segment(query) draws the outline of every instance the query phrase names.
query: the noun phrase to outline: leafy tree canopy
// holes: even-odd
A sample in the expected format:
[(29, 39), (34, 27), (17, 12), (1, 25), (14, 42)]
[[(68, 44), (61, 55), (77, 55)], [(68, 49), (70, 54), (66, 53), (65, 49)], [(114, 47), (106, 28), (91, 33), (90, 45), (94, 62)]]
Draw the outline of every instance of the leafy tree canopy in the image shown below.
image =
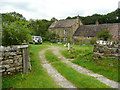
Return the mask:
[[(80, 18), (82, 22), (84, 25), (95, 24), (96, 20), (98, 20), (100, 24), (111, 23), (119, 23), (120, 21), (120, 16), (119, 12), (120, 14), (120, 9), (116, 9), (116, 10), (112, 12), (105, 15), (97, 14), (93, 14), (92, 16), (88, 16), (84, 17), (80, 16)], [(72, 17), (68, 16), (70, 17), (65, 18), (68, 19), (76, 19), (77, 17), (78, 16)], [(117, 18), (118, 18), (118, 19), (117, 20)]]
[(2, 28), (3, 26), (2, 31), (3, 29), (2, 38), (2, 44), (3, 46), (14, 45), (22, 44), (25, 40), (26, 41), (28, 42), (30, 38), (30, 29), (29, 31), (28, 26), (29, 22), (27, 21), (26, 20), (21, 14), (14, 12), (10, 13), (6, 13), (2, 14)]

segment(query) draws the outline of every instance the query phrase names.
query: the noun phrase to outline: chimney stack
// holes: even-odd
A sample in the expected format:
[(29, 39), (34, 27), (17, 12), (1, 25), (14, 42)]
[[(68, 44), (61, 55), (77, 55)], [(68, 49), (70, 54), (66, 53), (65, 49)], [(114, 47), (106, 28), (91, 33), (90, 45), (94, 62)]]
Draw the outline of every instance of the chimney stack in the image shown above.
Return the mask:
[(96, 21), (96, 25), (99, 25), (99, 23), (97, 19)]
[(79, 13), (77, 17), (77, 22), (79, 25), (83, 25), (80, 19)]

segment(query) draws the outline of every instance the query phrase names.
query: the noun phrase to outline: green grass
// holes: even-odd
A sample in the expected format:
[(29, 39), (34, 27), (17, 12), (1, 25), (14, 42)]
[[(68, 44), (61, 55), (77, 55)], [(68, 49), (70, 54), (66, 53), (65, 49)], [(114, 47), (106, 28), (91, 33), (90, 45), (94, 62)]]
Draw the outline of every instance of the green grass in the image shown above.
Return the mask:
[(68, 50), (66, 49), (64, 50), (60, 50), (60, 51), (64, 57), (69, 58), (67, 59), (72, 59), (76, 57), (74, 54), (68, 53)]
[[(93, 61), (92, 62), (93, 55), (91, 54), (89, 55), (88, 55), (84, 57), (85, 56), (80, 56), (73, 61), (72, 62), (86, 68), (93, 71), (93, 72), (103, 75), (108, 78), (115, 81), (120, 82), (120, 80), (118, 80), (118, 65), (117, 60), (118, 61), (117, 59), (112, 59), (108, 58), (104, 59), (106, 58), (98, 60), (97, 62)], [(113, 64), (113, 66), (110, 66), (109, 63), (117, 63), (117, 64)]]
[(8, 76), (2, 77), (2, 87), (5, 88), (15, 87), (18, 88), (58, 88), (61, 86), (57, 86), (50, 76), (48, 75), (46, 71), (45, 72), (43, 68), (40, 64), (40, 60), (39, 57), (38, 52), (44, 49), (45, 48), (47, 47), (44, 45), (45, 46), (41, 45), (30, 45), (30, 51), (31, 59), (32, 71), (27, 74), (19, 74), (11, 76)]
[[(108, 78), (115, 81), (120, 82), (120, 78), (118, 81), (118, 60), (117, 59), (103, 58), (99, 60), (96, 62), (92, 60), (93, 56), (93, 48), (95, 47), (91, 46), (86, 46), (88, 45), (84, 46), (75, 46), (74, 44), (73, 49), (74, 54), (67, 53), (69, 52), (66, 50), (61, 50), (62, 55), (67, 58), (71, 58), (71, 56), (74, 56), (75, 60), (73, 61), (72, 62), (88, 69), (91, 70), (96, 73), (103, 75)], [(109, 63), (117, 63), (117, 64), (113, 64), (113, 66), (110, 66)]]
[[(45, 56), (48, 61), (53, 62), (55, 62), (51, 64), (59, 71), (57, 72), (59, 72), (71, 82), (77, 87), (80, 88), (109, 88), (111, 87), (107, 86), (96, 79), (90, 76), (84, 75), (85, 74), (80, 74), (80, 73), (76, 71), (66, 64), (59, 61), (58, 57), (53, 54), (51, 50), (47, 50), (45, 55), (47, 56)], [(57, 61), (59, 62), (56, 62)]]
[(106, 85), (94, 78), (93, 77), (82, 74), (81, 74), (70, 67), (66, 64), (61, 62), (57, 62), (52, 64), (58, 71), (59, 72), (71, 82), (76, 86), (79, 88), (110, 88), (110, 87)]
[(55, 56), (52, 52), (52, 50), (47, 50), (45, 53), (45, 57), (47, 60), (47, 61), (51, 62), (55, 62), (60, 60), (60, 59), (56, 57), (58, 56)]
[(48, 45), (59, 46), (64, 46), (64, 44), (53, 43), (49, 42), (45, 42), (41, 45)]
[[(72, 45), (72, 47), (69, 51), (68, 53), (67, 47), (65, 50), (60, 50), (61, 54), (65, 57), (69, 59), (77, 58), (79, 55), (83, 55), (87, 53), (91, 53), (92, 49), (93, 51), (93, 46), (89, 45), (88, 47), (88, 45), (84, 46), (74, 45)], [(72, 52), (72, 53), (71, 54), (71, 52)]]

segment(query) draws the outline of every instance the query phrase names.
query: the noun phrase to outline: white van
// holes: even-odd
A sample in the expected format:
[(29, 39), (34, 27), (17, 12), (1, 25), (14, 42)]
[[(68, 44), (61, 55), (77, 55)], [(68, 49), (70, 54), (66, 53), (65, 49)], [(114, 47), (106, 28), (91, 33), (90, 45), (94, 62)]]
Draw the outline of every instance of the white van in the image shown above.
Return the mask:
[(33, 44), (42, 44), (42, 38), (39, 36), (32, 36)]

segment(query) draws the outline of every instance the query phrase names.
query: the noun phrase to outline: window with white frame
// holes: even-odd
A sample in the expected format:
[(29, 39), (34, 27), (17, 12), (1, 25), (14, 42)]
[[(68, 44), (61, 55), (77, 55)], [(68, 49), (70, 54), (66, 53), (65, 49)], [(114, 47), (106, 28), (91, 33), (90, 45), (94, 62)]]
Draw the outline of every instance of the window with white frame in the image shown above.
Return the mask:
[(66, 37), (63, 38), (65, 43), (67, 41), (67, 37)]
[(84, 36), (84, 39), (90, 39), (90, 37), (88, 36)]
[(57, 38), (58, 42), (60, 42), (60, 38)]
[(64, 34), (67, 34), (67, 32), (65, 28), (64, 30)]

